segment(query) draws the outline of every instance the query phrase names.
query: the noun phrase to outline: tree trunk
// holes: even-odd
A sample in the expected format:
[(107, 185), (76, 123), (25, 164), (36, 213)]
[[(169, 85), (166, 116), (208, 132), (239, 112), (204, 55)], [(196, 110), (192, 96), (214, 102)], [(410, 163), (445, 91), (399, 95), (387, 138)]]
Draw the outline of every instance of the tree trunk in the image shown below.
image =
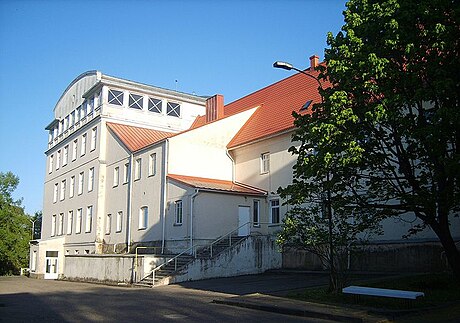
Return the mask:
[(460, 253), (455, 244), (448, 226), (436, 225), (438, 226), (431, 226), (437, 235), (443, 247), (449, 264), (458, 283), (460, 284)]

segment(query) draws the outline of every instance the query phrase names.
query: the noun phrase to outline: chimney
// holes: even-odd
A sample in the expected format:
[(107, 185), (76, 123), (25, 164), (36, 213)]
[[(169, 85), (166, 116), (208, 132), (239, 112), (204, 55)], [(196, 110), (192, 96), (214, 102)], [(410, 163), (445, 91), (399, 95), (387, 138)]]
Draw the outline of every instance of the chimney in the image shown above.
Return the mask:
[(207, 123), (220, 119), (224, 116), (224, 99), (223, 95), (217, 94), (206, 100), (206, 123)]
[(319, 64), (319, 56), (315, 55), (314, 55), (309, 58), (310, 60), (310, 69), (315, 69)]

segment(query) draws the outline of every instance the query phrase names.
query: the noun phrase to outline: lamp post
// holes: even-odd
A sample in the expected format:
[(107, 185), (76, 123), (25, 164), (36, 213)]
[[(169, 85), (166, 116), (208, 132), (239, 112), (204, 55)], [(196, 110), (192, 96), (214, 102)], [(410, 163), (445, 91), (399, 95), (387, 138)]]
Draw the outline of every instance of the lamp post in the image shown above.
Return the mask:
[(32, 224), (32, 239), (30, 240), (34, 240), (34, 234), (35, 224), (36, 220), (31, 220), (29, 217), (28, 219)]
[[(334, 262), (333, 239), (333, 231), (332, 214), (331, 195), (331, 191), (329, 186), (330, 178), (330, 173), (328, 169), (326, 176), (326, 182), (328, 186), (326, 189), (326, 200), (325, 202), (327, 211), (328, 223), (329, 256), (330, 278), (330, 286), (335, 286), (335, 282), (332, 282), (334, 270)], [(313, 79), (318, 83), (319, 87), (323, 90), (322, 84), (318, 78), (306, 72), (295, 67), (291, 64), (286, 62), (281, 61), (277, 61), (273, 63), (273, 67), (288, 70), (293, 70)], [(320, 93), (321, 98), (321, 102), (324, 103), (324, 99), (322, 93)]]

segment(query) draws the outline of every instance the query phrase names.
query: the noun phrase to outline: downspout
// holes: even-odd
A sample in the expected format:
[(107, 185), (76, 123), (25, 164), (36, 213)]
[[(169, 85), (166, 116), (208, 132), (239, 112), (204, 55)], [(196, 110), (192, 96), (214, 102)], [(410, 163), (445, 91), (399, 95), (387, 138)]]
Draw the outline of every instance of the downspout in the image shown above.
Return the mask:
[(195, 193), (191, 195), (191, 197), (190, 202), (191, 200), (190, 207), (190, 247), (192, 255), (193, 253), (193, 219), (194, 201), (195, 197), (198, 195), (200, 190), (197, 188), (196, 190), (195, 188)]
[(235, 182), (235, 177), (236, 177), (235, 175), (236, 171), (235, 166), (236, 168), (235, 163), (235, 161), (234, 160), (230, 154), (228, 149), (226, 149), (226, 154), (231, 161), (232, 163), (232, 182)]
[(167, 180), (168, 164), (169, 144), (169, 140), (167, 137), (164, 143), (164, 144), (162, 167), (162, 206), (161, 210), (162, 226), (162, 241), (161, 252), (163, 255), (165, 248), (165, 238), (166, 212), (167, 204), (166, 206), (167, 194)]
[(130, 251), (131, 245), (131, 224), (132, 194), (132, 172), (133, 167), (134, 153), (131, 153), (130, 156), (129, 169), (128, 190), (128, 199), (127, 220), (127, 253), (131, 252)]

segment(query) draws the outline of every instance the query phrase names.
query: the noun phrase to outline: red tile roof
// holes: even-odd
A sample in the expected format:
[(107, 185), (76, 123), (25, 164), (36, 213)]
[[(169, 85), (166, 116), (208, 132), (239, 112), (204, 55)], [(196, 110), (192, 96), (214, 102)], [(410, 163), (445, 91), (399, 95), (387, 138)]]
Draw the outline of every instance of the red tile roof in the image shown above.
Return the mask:
[(150, 145), (160, 141), (166, 138), (174, 135), (174, 133), (166, 132), (145, 128), (114, 123), (107, 123), (107, 125), (124, 144), (131, 152), (137, 151)]
[[(294, 75), (266, 87), (224, 106), (225, 117), (254, 107), (259, 106), (252, 116), (229, 143), (227, 147), (232, 148), (272, 135), (294, 128), (293, 122), (292, 111), (299, 111), (305, 103), (309, 100), (313, 101), (310, 107), (315, 103), (321, 102), (321, 98), (318, 92), (318, 84), (316, 80), (300, 73)], [(320, 73), (314, 70), (311, 74), (316, 77)], [(307, 69), (306, 73), (310, 73)]]
[(215, 191), (231, 193), (250, 195), (258, 195), (262, 196), (267, 194), (264, 190), (258, 189), (250, 186), (237, 183), (231, 181), (214, 179), (198, 177), (179, 175), (173, 174), (169, 174), (168, 177), (169, 178), (187, 185), (196, 188)]

